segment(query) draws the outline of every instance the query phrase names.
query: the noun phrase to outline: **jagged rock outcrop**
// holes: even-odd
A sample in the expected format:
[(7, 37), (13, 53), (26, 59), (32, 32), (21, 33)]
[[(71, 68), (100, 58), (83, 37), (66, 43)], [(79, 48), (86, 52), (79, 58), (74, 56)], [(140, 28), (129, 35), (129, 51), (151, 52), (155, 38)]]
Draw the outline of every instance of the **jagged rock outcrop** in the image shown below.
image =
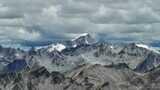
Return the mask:
[[(86, 64), (88, 65), (82, 65), (69, 72), (64, 73), (56, 72), (49, 73), (44, 67), (38, 68), (40, 69), (26, 71), (22, 73), (12, 73), (2, 74), (0, 76), (0, 86), (1, 90), (159, 90), (158, 85), (160, 84), (159, 73), (159, 69), (155, 70), (150, 73), (142, 74), (138, 74), (128, 68), (123, 64), (115, 66), (108, 66), (96, 65), (92, 65)], [(125, 67), (121, 68), (114, 68), (122, 65)]]

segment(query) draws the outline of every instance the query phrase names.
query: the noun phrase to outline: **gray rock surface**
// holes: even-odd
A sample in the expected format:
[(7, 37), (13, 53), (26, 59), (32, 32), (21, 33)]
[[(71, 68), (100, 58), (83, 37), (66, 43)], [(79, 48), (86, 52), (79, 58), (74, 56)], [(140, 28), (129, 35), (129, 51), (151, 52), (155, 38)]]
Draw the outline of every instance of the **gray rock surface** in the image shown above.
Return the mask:
[[(131, 70), (126, 67), (121, 68), (115, 68), (115, 66), (108, 66), (96, 65), (92, 65), (86, 64), (88, 65), (82, 65), (69, 72), (63, 73), (55, 72), (49, 73), (44, 67), (34, 70), (27, 70), (23, 72), (19, 73), (11, 73), (0, 75), (0, 86), (1, 90), (160, 90), (159, 86), (160, 82), (159, 76), (160, 72), (159, 69), (154, 70), (149, 73), (141, 74), (135, 72)], [(117, 65), (117, 67), (121, 66)]]

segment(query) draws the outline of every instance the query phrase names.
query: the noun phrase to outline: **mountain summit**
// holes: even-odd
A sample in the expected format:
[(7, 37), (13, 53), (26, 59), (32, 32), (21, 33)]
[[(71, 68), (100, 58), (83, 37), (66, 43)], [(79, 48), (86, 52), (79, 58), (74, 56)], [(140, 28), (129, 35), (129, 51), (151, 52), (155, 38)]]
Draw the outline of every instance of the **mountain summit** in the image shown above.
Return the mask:
[(72, 46), (74, 47), (82, 45), (87, 45), (92, 44), (96, 41), (95, 40), (90, 34), (86, 33), (82, 34), (81, 34), (75, 38), (71, 40), (74, 45)]

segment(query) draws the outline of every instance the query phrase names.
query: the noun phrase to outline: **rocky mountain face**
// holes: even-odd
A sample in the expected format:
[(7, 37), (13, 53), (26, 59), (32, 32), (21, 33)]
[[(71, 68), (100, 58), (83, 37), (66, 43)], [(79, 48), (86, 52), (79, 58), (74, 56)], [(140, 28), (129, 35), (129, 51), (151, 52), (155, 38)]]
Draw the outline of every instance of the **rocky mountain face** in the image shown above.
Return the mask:
[(47, 46), (31, 48), (29, 51), (25, 51), (18, 49), (0, 47), (0, 90), (76, 90), (74, 89), (81, 90), (159, 90), (160, 88), (158, 87), (160, 80), (159, 82), (160, 53), (156, 50), (151, 47), (141, 44), (132, 43), (123, 45), (118, 45), (107, 43), (102, 42), (98, 42), (93, 39), (91, 35), (87, 34), (83, 34), (74, 39), (62, 42), (61, 43), (53, 44)]
[(159, 90), (159, 83), (160, 85), (159, 78), (159, 70), (155, 70), (149, 73), (147, 73), (143, 75), (138, 74), (135, 72), (131, 70), (126, 67), (121, 68), (121, 65), (110, 66), (94, 65), (85, 64), (80, 66), (69, 72), (64, 73), (56, 72), (49, 72), (43, 67), (33, 70), (27, 70), (27, 69), (22, 72), (16, 73), (9, 73), (1, 74), (0, 77), (0, 86), (1, 90), (76, 90), (124, 90)]

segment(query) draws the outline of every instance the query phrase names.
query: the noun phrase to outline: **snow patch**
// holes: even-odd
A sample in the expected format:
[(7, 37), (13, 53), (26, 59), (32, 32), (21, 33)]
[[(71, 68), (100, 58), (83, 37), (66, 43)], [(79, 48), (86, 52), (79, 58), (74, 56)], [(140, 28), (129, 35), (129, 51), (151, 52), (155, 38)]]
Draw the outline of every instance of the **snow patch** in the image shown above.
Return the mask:
[(55, 44), (57, 45), (53, 44), (52, 44), (48, 50), (50, 52), (54, 51), (55, 50), (59, 51), (60, 52), (66, 48), (67, 47), (62, 44)]
[(114, 46), (110, 46), (111, 49), (114, 49)]
[(146, 49), (157, 53), (160, 54), (160, 52), (153, 48), (143, 44), (136, 44), (137, 47), (145, 48)]
[(19, 53), (15, 53), (15, 55), (16, 57), (20, 57), (20, 54)]
[(75, 44), (71, 47), (76, 48), (78, 46)]
[(136, 44), (137, 47), (142, 47), (143, 48), (150, 49), (149, 46), (142, 44)]
[(85, 42), (86, 44), (90, 44), (89, 43), (86, 39)]

